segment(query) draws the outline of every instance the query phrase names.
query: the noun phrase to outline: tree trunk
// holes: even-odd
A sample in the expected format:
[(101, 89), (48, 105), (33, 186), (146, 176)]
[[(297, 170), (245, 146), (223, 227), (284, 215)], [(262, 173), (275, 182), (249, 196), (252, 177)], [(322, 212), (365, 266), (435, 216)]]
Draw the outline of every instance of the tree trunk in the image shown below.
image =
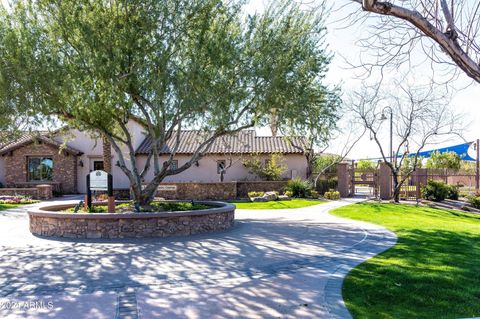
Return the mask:
[(269, 121), (271, 132), (273, 137), (277, 136), (278, 128), (278, 119), (277, 112), (275, 108), (272, 108), (271, 111)]
[(154, 199), (157, 192), (158, 185), (152, 188), (152, 184), (150, 184), (142, 190), (138, 191), (134, 195), (134, 203), (137, 203), (140, 207), (144, 207), (149, 205), (153, 200)]
[(111, 144), (108, 138), (104, 136), (103, 137), (103, 163), (104, 171), (108, 173), (111, 173), (112, 169), (112, 157)]
[(309, 150), (311, 151), (307, 151), (305, 155), (306, 157), (307, 162), (306, 175), (307, 179), (310, 179), (311, 175), (312, 176), (315, 164), (315, 154), (313, 150)]
[(400, 186), (398, 179), (398, 175), (397, 173), (393, 173), (393, 186), (394, 191), (393, 198), (395, 203), (399, 203), (400, 199)]

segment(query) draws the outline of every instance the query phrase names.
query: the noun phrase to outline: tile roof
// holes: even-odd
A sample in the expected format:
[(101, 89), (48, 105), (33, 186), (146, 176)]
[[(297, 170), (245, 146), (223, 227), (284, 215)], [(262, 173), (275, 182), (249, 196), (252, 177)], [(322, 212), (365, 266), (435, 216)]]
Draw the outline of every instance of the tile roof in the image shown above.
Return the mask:
[(3, 155), (9, 152), (21, 147), (32, 143), (36, 143), (41, 142), (60, 148), (60, 147), (67, 152), (76, 155), (81, 155), (82, 152), (72, 147), (63, 145), (64, 144), (53, 139), (49, 136), (50, 132), (46, 131), (35, 131), (33, 132), (26, 132), (22, 133), (14, 138), (6, 139), (2, 138), (0, 142), (0, 155)]
[[(207, 153), (212, 154), (222, 154), (227, 153), (234, 154), (265, 153), (303, 154), (303, 150), (293, 146), (292, 144), (302, 146), (307, 145), (304, 137), (294, 137), (289, 140), (281, 136), (256, 136), (255, 130), (245, 130), (236, 134), (219, 137), (214, 142)], [(204, 141), (209, 132), (204, 132), (193, 130), (185, 130), (180, 133), (180, 143), (176, 154), (190, 154), (194, 153), (200, 143)], [(146, 137), (138, 148), (135, 154), (147, 154), (151, 151), (152, 141), (150, 137)], [(172, 137), (164, 146), (160, 153), (165, 154), (170, 154), (175, 142), (175, 137)]]

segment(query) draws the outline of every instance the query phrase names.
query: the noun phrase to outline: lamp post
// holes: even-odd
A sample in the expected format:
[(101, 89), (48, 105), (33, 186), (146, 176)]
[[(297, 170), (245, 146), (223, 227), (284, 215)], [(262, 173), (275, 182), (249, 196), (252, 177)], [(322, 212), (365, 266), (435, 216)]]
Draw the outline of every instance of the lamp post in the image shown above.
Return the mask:
[[(389, 155), (391, 164), (394, 160), (393, 147), (393, 110), (391, 107), (387, 106), (382, 110), (382, 114), (380, 118), (381, 122), (382, 121), (387, 119), (387, 115), (386, 117), (385, 113), (387, 110), (390, 114), (390, 153)], [(395, 161), (396, 163), (396, 159), (395, 157)]]
[[(380, 120), (382, 121), (387, 119), (387, 117), (385, 114), (387, 110), (390, 114), (390, 153), (389, 158), (390, 156), (390, 163), (394, 166), (392, 167), (396, 168), (396, 157), (394, 157), (393, 150), (393, 110), (391, 107), (387, 106), (382, 110), (382, 114)], [(390, 180), (390, 186), (392, 190), (394, 187), (394, 182), (393, 173)]]

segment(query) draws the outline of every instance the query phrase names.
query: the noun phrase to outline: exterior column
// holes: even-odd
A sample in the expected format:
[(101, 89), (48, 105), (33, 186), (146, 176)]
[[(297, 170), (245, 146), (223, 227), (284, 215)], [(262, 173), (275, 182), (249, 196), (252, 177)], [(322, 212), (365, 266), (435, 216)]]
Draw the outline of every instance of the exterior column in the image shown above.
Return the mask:
[(391, 171), (387, 164), (385, 162), (381, 162), (380, 165), (378, 173), (379, 174), (378, 178), (380, 191), (380, 199), (383, 200), (388, 200), (392, 198), (392, 180)]
[(349, 197), (350, 195), (350, 180), (348, 172), (348, 163), (340, 163), (338, 164), (337, 165), (337, 171), (338, 185), (337, 187), (341, 197)]

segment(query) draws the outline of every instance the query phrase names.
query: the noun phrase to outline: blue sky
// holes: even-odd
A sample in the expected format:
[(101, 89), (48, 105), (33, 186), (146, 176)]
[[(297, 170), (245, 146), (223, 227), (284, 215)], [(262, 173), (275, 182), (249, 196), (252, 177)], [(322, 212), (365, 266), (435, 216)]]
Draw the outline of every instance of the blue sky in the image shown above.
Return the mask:
[[(368, 26), (375, 21), (367, 19), (367, 23), (357, 24), (352, 27), (345, 27), (345, 22), (338, 22), (354, 10), (359, 9), (358, 5), (347, 0), (326, 1), (332, 8), (327, 23), (328, 34), (327, 39), (329, 47), (335, 55), (326, 81), (332, 85), (340, 83), (345, 93), (359, 86), (360, 82), (355, 73), (348, 66), (347, 61), (355, 61), (360, 53), (361, 49), (358, 45), (358, 41), (368, 35)], [(465, 140), (470, 141), (480, 138), (480, 133), (478, 129), (480, 125), (480, 84), (473, 84), (467, 76), (461, 74), (453, 84), (458, 88), (450, 104), (457, 112), (465, 114), (466, 122), (470, 122), (464, 132)], [(349, 158), (370, 158), (379, 156), (378, 148), (369, 138), (368, 133), (351, 152)], [(415, 78), (417, 82), (428, 79), (431, 75), (430, 64), (426, 65), (420, 65)], [(247, 12), (261, 11), (268, 2), (261, 0), (251, 0), (246, 7)], [(332, 144), (329, 151), (339, 153), (344, 144), (346, 134), (341, 134)], [(412, 60), (419, 63), (425, 60), (425, 55), (418, 50), (412, 54)], [(438, 146), (444, 146), (462, 143), (464, 141), (458, 137), (442, 143)], [(396, 72), (390, 72), (387, 77), (395, 78), (400, 74)], [(385, 135), (385, 149), (387, 149), (388, 134)], [(375, 81), (378, 75), (374, 75), (369, 81)], [(316, 1), (303, 1), (303, 3), (313, 3)], [(344, 7), (347, 3), (351, 4)]]

